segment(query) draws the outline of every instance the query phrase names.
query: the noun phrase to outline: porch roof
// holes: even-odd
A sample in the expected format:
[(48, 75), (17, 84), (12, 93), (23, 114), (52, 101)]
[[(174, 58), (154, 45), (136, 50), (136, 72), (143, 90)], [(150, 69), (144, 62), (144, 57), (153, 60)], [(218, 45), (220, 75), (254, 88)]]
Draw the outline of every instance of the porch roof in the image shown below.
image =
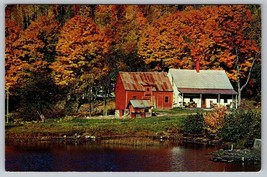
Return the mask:
[(231, 95), (235, 95), (238, 93), (235, 90), (231, 89), (202, 89), (186, 88), (181, 88), (177, 89), (182, 93), (185, 93), (190, 94), (188, 93), (195, 94), (218, 94)]

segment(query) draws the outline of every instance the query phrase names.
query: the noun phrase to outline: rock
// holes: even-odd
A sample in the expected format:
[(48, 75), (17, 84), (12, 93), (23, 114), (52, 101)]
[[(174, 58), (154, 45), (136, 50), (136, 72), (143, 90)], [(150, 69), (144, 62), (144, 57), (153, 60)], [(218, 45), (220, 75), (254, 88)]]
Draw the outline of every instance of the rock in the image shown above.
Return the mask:
[(261, 156), (260, 151), (251, 150), (247, 149), (242, 149), (228, 150), (224, 150), (220, 149), (220, 150), (213, 152), (210, 154), (214, 156), (211, 160), (215, 162), (219, 162), (234, 163), (244, 163), (259, 164), (261, 161)]

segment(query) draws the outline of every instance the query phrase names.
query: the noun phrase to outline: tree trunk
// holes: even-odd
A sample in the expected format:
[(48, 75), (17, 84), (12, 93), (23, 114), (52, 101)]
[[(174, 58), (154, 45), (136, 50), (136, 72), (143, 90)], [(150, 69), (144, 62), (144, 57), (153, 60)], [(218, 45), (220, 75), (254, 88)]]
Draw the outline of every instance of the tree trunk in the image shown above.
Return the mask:
[(106, 95), (106, 90), (105, 88), (104, 99), (104, 105), (103, 112), (103, 116), (107, 116), (106, 103), (106, 97), (107, 93)]
[[(258, 54), (256, 54), (256, 55), (252, 62), (251, 67), (249, 70), (248, 76), (245, 83), (243, 83), (245, 84), (241, 86), (241, 84), (239, 72), (239, 66), (237, 62), (237, 70), (238, 78), (237, 82), (238, 92), (238, 101), (237, 105), (240, 106), (241, 104), (242, 92), (243, 90), (247, 85), (248, 84), (251, 77), (252, 70)], [(237, 61), (238, 63), (238, 59), (237, 57)]]
[(241, 98), (242, 94), (241, 96), (242, 92), (240, 85), (240, 80), (239, 78), (237, 82), (238, 92), (238, 98), (237, 102), (238, 108), (240, 106), (241, 102)]

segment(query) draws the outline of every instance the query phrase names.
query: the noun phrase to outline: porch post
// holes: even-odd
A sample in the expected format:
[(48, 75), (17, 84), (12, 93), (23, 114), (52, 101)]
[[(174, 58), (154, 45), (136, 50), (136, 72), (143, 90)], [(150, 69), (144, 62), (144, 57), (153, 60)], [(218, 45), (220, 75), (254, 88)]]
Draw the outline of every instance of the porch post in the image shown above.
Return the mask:
[(182, 107), (184, 107), (184, 94), (182, 92)]
[(200, 108), (202, 108), (202, 94), (200, 94)]
[(218, 107), (220, 103), (220, 94), (218, 94)]

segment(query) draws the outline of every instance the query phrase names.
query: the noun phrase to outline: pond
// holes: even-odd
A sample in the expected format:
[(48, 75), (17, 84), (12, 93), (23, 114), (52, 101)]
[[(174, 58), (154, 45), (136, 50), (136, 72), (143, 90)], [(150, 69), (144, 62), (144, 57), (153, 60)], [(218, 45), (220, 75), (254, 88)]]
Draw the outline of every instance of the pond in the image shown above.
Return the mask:
[(215, 148), (206, 146), (189, 144), (185, 145), (175, 145), (151, 147), (137, 147), (113, 145), (95, 144), (81, 144), (77, 145), (63, 144), (47, 144), (21, 145), (6, 145), (5, 154), (6, 152), (6, 170), (9, 171), (82, 171), (107, 172), (111, 171), (118, 172), (176, 172), (184, 171), (186, 172), (199, 171), (205, 172), (212, 171), (260, 171), (260, 165), (234, 164), (213, 162), (209, 160), (212, 157), (208, 154), (216, 149)]

